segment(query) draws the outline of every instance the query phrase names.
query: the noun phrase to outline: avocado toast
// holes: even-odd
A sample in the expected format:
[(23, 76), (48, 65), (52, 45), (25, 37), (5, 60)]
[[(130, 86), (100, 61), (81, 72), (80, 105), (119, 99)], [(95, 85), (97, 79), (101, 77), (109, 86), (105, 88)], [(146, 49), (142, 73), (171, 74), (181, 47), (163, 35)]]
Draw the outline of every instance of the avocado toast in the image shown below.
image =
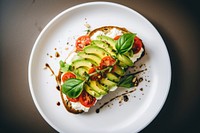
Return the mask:
[(84, 112), (88, 112), (89, 109), (96, 104), (96, 102), (102, 98), (105, 95), (111, 91), (115, 91), (119, 87), (130, 88), (134, 86), (132, 81), (134, 76), (132, 75), (125, 75), (126, 70), (130, 67), (144, 55), (145, 51), (144, 46), (142, 41), (136, 34), (129, 31), (125, 28), (114, 26), (105, 26), (93, 30), (86, 35), (80, 36), (76, 41), (76, 50), (72, 53), (69, 56), (65, 61), (60, 61), (61, 82), (60, 86), (61, 90), (60, 92), (63, 104), (68, 111), (72, 113), (77, 114)]

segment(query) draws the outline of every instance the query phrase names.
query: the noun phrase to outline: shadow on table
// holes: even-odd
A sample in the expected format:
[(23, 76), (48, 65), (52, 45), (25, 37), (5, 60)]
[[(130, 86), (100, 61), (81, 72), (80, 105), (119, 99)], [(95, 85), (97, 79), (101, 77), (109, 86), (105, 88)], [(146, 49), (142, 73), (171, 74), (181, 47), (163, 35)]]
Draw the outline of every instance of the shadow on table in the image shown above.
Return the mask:
[[(166, 101), (162, 109), (158, 115), (146, 128), (141, 131), (141, 133), (151, 132), (158, 133), (165, 133), (171, 132), (169, 133), (176, 132), (186, 132), (195, 131), (195, 129), (190, 129), (190, 127), (198, 127), (198, 117), (195, 115), (199, 113), (198, 111), (199, 109), (198, 107), (194, 107), (191, 112), (195, 113), (194, 114), (190, 114), (178, 107), (190, 107), (187, 102), (183, 101), (179, 101), (182, 100), (185, 93), (190, 93), (188, 86), (184, 86), (183, 83), (184, 79), (186, 75), (184, 71), (187, 70), (182, 66), (186, 64), (182, 58), (182, 52), (181, 54), (179, 49), (178, 51), (178, 46), (172, 38), (161, 25), (158, 24), (151, 21), (157, 29), (158, 31), (161, 35), (165, 43), (168, 50), (171, 62), (172, 74), (171, 84), (169, 93)], [(185, 118), (188, 118), (186, 119), (182, 118), (183, 115), (192, 115)], [(199, 103), (197, 103), (199, 99), (195, 102), (196, 106)], [(189, 98), (190, 98), (192, 94), (193, 93), (189, 94)], [(180, 113), (181, 112), (180, 116), (178, 113)], [(196, 92), (196, 93), (200, 92), (200, 91)], [(191, 125), (189, 124), (193, 124), (193, 126)], [(191, 79), (190, 82), (192, 81), (193, 82)], [(176, 106), (179, 105), (181, 106)]]

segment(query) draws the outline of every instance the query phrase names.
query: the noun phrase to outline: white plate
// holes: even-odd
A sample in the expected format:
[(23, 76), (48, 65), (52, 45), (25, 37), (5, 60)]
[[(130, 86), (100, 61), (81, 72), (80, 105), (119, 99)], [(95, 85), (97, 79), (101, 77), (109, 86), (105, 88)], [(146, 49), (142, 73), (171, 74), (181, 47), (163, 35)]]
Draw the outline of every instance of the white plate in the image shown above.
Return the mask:
[[(75, 6), (66, 10), (58, 15), (51, 21), (47, 25), (40, 34), (35, 43), (30, 57), (29, 68), (29, 83), (32, 96), (36, 106), (43, 118), (54, 128), (58, 131), (68, 133), (75, 132), (77, 133), (82, 132), (92, 133), (96, 132), (101, 133), (109, 133), (113, 132), (120, 133), (137, 132), (141, 130), (149, 124), (154, 119), (161, 109), (166, 99), (169, 90), (171, 78), (171, 67), (168, 53), (164, 42), (159, 33), (150, 22), (134, 10), (118, 4), (105, 2), (93, 2)], [(48, 63), (57, 73), (59, 66), (58, 62), (66, 56), (69, 52), (69, 50), (63, 50), (67, 47), (67, 43), (73, 44), (76, 37), (82, 35), (87, 28), (83, 25), (87, 23), (90, 24), (92, 29), (95, 28), (107, 25), (114, 25), (127, 28), (129, 30), (136, 33), (143, 40), (146, 50), (146, 54), (143, 59), (135, 64), (139, 67), (142, 63), (146, 63), (145, 67), (139, 68), (142, 69), (148, 68), (146, 72), (140, 75), (145, 80), (138, 86), (136, 91), (130, 94), (128, 102), (118, 103), (119, 101), (115, 100), (99, 112), (101, 113), (96, 113), (95, 109), (101, 105), (98, 104), (87, 113), (76, 115), (68, 113), (65, 109), (63, 105), (57, 106), (56, 103), (61, 101), (59, 93), (56, 89), (56, 83), (54, 78), (48, 70), (44, 70), (45, 63)], [(119, 89), (115, 92), (111, 93), (103, 98), (102, 103), (121, 93), (126, 91), (122, 89)], [(57, 50), (61, 55), (58, 59), (54, 55)], [(143, 91), (139, 90), (143, 87)]]

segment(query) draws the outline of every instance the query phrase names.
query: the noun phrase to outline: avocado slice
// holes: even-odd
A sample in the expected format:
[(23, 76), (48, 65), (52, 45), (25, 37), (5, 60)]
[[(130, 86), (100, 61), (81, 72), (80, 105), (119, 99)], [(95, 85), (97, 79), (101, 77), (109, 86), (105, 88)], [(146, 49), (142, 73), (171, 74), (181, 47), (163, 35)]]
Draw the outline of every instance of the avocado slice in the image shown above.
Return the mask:
[(116, 82), (116, 83), (120, 81), (120, 79), (114, 74), (110, 72), (106, 74), (107, 78), (112, 81)]
[(89, 85), (93, 90), (102, 95), (104, 95), (108, 93), (100, 87), (98, 86), (97, 86), (96, 82), (98, 81), (91, 80), (90, 82), (89, 80)]
[(76, 69), (76, 71), (79, 75), (83, 76), (81, 75), (84, 75), (85, 71), (87, 73), (88, 72), (87, 68), (83, 67), (80, 67)]
[(115, 64), (115, 69), (114, 67), (113, 72), (121, 76), (122, 76), (126, 73), (125, 72), (120, 66), (116, 65)]
[(100, 88), (101, 88), (107, 92), (109, 91), (108, 87), (107, 87), (103, 85), (98, 82), (96, 82), (96, 85)]
[(87, 69), (88, 71), (91, 67), (92, 68), (93, 65), (97, 65), (96, 62), (92, 61), (93, 60), (83, 59), (79, 59), (72, 62), (72, 68), (75, 69), (80, 68), (78, 67), (83, 67)]
[(98, 64), (99, 65), (101, 61), (101, 58), (96, 55), (91, 54), (87, 54), (84, 52), (78, 52), (78, 56), (80, 56), (80, 57), (88, 59), (93, 61), (97, 63), (95, 64)]
[(112, 81), (110, 81), (110, 80), (106, 78), (102, 78), (100, 81), (100, 83), (101, 83), (109, 87), (117, 86), (116, 85), (116, 83)]
[(132, 49), (130, 50), (126, 53), (124, 54), (129, 57), (133, 57), (133, 53), (134, 54)]
[(107, 43), (112, 47), (112, 49), (116, 50), (116, 47), (115, 46), (117, 42), (113, 39), (107, 36), (101, 35), (102, 36), (97, 36), (97, 39)]
[(97, 46), (102, 48), (112, 55), (112, 56), (116, 56), (116, 54), (110, 45), (102, 41), (98, 40), (93, 40), (91, 44), (94, 46)]
[(125, 62), (119, 61), (119, 62), (119, 66), (124, 67), (122, 68), (127, 68), (129, 66), (124, 63)]
[(130, 58), (125, 55), (121, 54), (118, 54), (117, 57), (119, 60), (121, 62), (128, 66), (133, 66), (133, 63), (130, 59)]
[(101, 94), (98, 93), (92, 89), (89, 85), (85, 84), (84, 83), (84, 87), (86, 91), (87, 92), (91, 95), (96, 98), (101, 97)]
[(84, 49), (84, 52), (88, 54), (93, 54), (98, 56), (102, 59), (104, 57), (109, 55), (109, 53), (102, 48), (101, 48), (97, 46), (93, 46), (89, 45), (90, 46), (86, 46)]
[(84, 67), (80, 67), (76, 69), (75, 68), (75, 72), (78, 79), (86, 80), (85, 79), (87, 78), (84, 76), (86, 72), (87, 73), (88, 73), (88, 69)]

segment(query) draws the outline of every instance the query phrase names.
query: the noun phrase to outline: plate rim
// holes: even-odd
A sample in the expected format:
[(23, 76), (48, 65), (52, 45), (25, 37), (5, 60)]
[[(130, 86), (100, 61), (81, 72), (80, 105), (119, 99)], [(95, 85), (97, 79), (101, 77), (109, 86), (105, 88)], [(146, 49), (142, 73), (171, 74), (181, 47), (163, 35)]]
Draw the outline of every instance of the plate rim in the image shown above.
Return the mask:
[(48, 124), (56, 130), (60, 132), (62, 132), (59, 128), (52, 123), (44, 113), (40, 107), (35, 96), (35, 95), (32, 83), (32, 72), (31, 74), (32, 68), (33, 58), (36, 48), (39, 44), (40, 43), (38, 43), (47, 29), (58, 19), (68, 12), (69, 12), (72, 10), (78, 9), (78, 8), (86, 6), (97, 5), (101, 4), (102, 5), (106, 5), (119, 7), (130, 11), (135, 13), (140, 16), (143, 20), (151, 25), (154, 30), (158, 33), (159, 37), (165, 45), (164, 46), (167, 52), (169, 67), (169, 75), (168, 86), (165, 88), (168, 88), (165, 93), (165, 97), (161, 100), (164, 101), (160, 103), (162, 103), (157, 110), (158, 111), (154, 113), (156, 114), (151, 118), (153, 119), (148, 120), (148, 122), (139, 128), (137, 128), (137, 132), (141, 131), (142, 130), (150, 124), (159, 114), (161, 110), (166, 102), (169, 92), (171, 84), (172, 77), (172, 73), (171, 64), (169, 53), (165, 43), (162, 37), (158, 31), (151, 22), (142, 15), (133, 9), (129, 7), (118, 3), (110, 2), (87, 2), (85, 3), (79, 4), (71, 7), (61, 12), (48, 22), (47, 24), (40, 33), (35, 42), (32, 48), (31, 53), (29, 58), (28, 67), (28, 77), (29, 89), (31, 93), (32, 98), (34, 102), (34, 104), (42, 117)]

